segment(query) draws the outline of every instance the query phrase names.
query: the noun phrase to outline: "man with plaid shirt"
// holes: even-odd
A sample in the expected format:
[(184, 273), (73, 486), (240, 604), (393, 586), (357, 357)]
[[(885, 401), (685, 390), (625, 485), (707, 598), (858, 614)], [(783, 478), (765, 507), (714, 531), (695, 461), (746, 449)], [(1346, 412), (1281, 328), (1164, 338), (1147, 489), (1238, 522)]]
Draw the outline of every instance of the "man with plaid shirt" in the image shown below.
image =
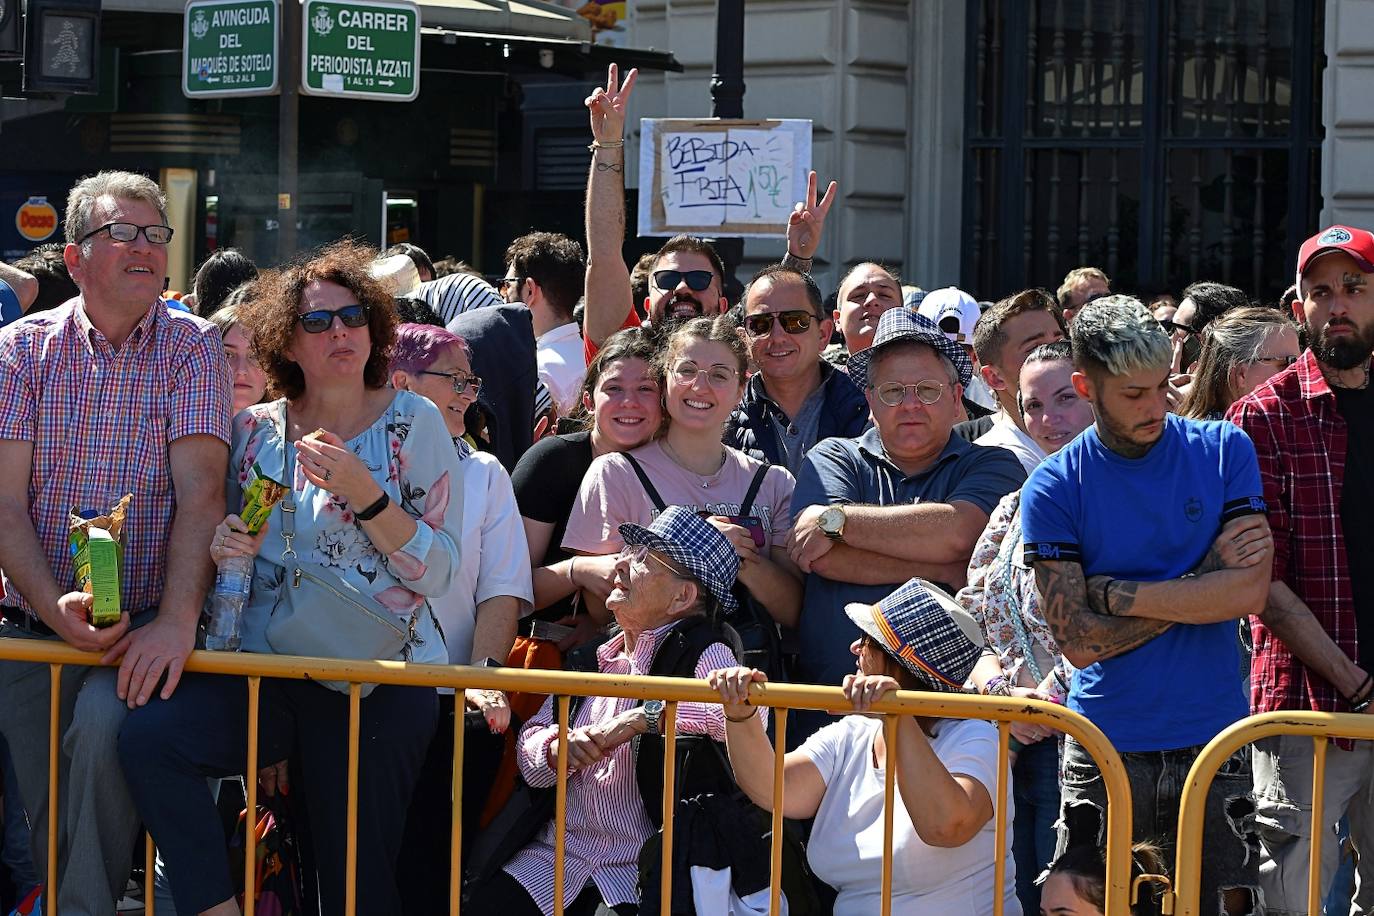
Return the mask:
[[(1254, 441), (1275, 548), (1268, 604), (1262, 617), (1253, 619), (1252, 710), (1257, 713), (1275, 710), (1367, 711), (1374, 691), (1374, 615), (1374, 431), (1374, 389), (1369, 388), (1371, 351), (1374, 345), (1374, 235), (1362, 229), (1334, 225), (1312, 237), (1300, 248), (1293, 315), (1305, 325), (1310, 348), (1292, 365), (1234, 404), (1228, 416)], [(1256, 741), (1253, 758), (1254, 787), (1262, 849), (1261, 879), (1269, 914), (1306, 912), (1313, 756), (1310, 738), (1281, 736)], [(1374, 835), (1374, 743), (1341, 741), (1326, 757), (1323, 823), (1328, 828), (1347, 814), (1355, 842)], [(1322, 846), (1321, 888), (1328, 889), (1337, 864), (1339, 847), (1329, 828)], [(1374, 888), (1362, 873), (1355, 912), (1367, 913)]]
[[(57, 309), (26, 317), (0, 331), (0, 560), (5, 595), (0, 604), (0, 637), (56, 640), (122, 662), (119, 669), (68, 665), (61, 670), (59, 812), (48, 811), (49, 677), (47, 664), (0, 660), (0, 730), (12, 750), (22, 797), (27, 801), (35, 863), (45, 875), (48, 825), (57, 831), (58, 887), (45, 889), (63, 914), (109, 914), (129, 875), (138, 820), (115, 756), (116, 739), (127, 708), (171, 695), (194, 643), (197, 620), (213, 575), (208, 543), (224, 509), (231, 396), (229, 369), (214, 325), (183, 312), (170, 312), (160, 298), (167, 262), (166, 201), (155, 182), (127, 172), (103, 172), (75, 184), (67, 203), (65, 261), (81, 295)], [(122, 618), (114, 626), (98, 630), (88, 622), (91, 597), (73, 589), (73, 565), (67, 545), (69, 510), (104, 511), (125, 494), (133, 495), (123, 533)]]

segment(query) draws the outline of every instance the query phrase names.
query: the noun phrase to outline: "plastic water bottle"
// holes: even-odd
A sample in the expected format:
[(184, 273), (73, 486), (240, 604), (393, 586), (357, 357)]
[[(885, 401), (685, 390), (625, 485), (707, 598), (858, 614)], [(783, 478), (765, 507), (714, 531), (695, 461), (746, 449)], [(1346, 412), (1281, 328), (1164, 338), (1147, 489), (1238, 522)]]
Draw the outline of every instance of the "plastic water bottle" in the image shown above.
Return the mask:
[(242, 612), (250, 593), (253, 562), (252, 557), (236, 556), (225, 559), (218, 567), (214, 591), (210, 600), (209, 620), (206, 632), (206, 649), (218, 651), (236, 651), (240, 649)]

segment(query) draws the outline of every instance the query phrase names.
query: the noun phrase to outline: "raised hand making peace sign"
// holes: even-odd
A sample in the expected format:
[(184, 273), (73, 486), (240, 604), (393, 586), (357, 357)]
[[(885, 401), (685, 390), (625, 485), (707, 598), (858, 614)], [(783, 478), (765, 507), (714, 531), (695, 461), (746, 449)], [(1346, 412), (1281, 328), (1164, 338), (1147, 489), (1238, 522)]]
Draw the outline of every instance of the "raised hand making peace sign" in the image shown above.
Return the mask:
[(808, 176), (806, 200), (796, 203), (794, 210), (789, 217), (786, 232), (787, 251), (792, 257), (804, 260), (813, 258), (821, 240), (824, 223), (838, 190), (837, 182), (831, 180), (823, 198), (817, 202), (817, 174), (813, 170)]
[(594, 140), (600, 143), (611, 143), (623, 140), (625, 118), (629, 100), (638, 73), (637, 69), (631, 69), (618, 89), (618, 66), (612, 62), (609, 66), (606, 88), (598, 87), (584, 102), (590, 113), (590, 125)]

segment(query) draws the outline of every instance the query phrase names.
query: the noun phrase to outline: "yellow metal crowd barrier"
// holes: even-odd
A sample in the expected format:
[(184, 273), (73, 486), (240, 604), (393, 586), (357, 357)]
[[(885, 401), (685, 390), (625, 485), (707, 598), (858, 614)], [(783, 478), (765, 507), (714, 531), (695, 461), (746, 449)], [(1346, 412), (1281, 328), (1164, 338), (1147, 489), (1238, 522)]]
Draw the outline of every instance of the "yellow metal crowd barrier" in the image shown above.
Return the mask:
[[(665, 700), (665, 756), (661, 901), (671, 900), (673, 847), (675, 718), (678, 702), (719, 702), (719, 694), (701, 680), (552, 671), (407, 664), (382, 661), (343, 661), (269, 655), (196, 651), (187, 662), (188, 672), (244, 676), (249, 697), (246, 769), (246, 810), (256, 811), (258, 702), (261, 679), (312, 679), (350, 683), (345, 916), (356, 914), (358, 742), (362, 683), (501, 690), (556, 695), (559, 730), (555, 826), (555, 913), (562, 916), (565, 817), (568, 769), (566, 734), (571, 695)], [(1133, 891), (1130, 878), (1131, 806), (1129, 783), (1121, 760), (1102, 732), (1081, 716), (1053, 703), (1007, 698), (900, 691), (873, 706), (875, 712), (884, 714), (888, 748), (895, 749), (898, 715), (979, 719), (999, 722), (999, 759), (996, 809), (995, 916), (1003, 914), (1007, 819), (1009, 722), (1024, 721), (1062, 731), (1078, 740), (1101, 768), (1108, 799), (1106, 834), (1106, 915), (1127, 916)], [(839, 687), (768, 684), (752, 687), (752, 702), (776, 710), (770, 914), (780, 913), (783, 791), (782, 769), (788, 709), (843, 710), (850, 708)], [(50, 664), (49, 824), (57, 824), (60, 679), (62, 665), (98, 665), (99, 657), (53, 641), (0, 639), (0, 659)], [(463, 727), (454, 734), (451, 914), (459, 914)], [(885, 770), (885, 814), (882, 871), (882, 916), (890, 916), (896, 765)], [(255, 880), (254, 854), (245, 856), (245, 916), (253, 916)], [(56, 887), (57, 863), (56, 830), (48, 829), (48, 887)], [(146, 916), (153, 916), (153, 843), (147, 849)], [(57, 916), (55, 894), (45, 901), (46, 913)]]
[(1166, 896), (1164, 913), (1180, 916), (1199, 916), (1203, 827), (1207, 793), (1218, 770), (1237, 750), (1260, 739), (1283, 734), (1312, 736), (1314, 746), (1309, 865), (1308, 901), (1305, 913), (1321, 913), (1324, 889), (1320, 887), (1322, 839), (1331, 826), (1321, 823), (1324, 794), (1324, 769), (1329, 740), (1333, 738), (1374, 739), (1374, 717), (1348, 713), (1338, 714), (1310, 711), (1276, 711), (1253, 716), (1238, 721), (1215, 737), (1201, 752), (1191, 768), (1181, 797), (1175, 875), (1172, 894)]

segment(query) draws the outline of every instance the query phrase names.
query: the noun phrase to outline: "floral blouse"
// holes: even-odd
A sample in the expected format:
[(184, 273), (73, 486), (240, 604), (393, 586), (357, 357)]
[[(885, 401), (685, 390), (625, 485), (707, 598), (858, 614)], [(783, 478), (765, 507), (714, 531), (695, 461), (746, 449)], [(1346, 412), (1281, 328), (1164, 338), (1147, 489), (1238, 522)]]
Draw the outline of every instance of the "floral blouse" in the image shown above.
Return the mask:
[[(1020, 516), (1020, 491), (1016, 490), (1003, 497), (993, 512), (971, 555), (966, 585), (955, 598), (980, 624), (987, 648), (997, 656), (1008, 679), (1016, 684), (1023, 667), (1030, 680), (1042, 683), (1052, 697), (1062, 700), (1066, 693), (1070, 669), (1060, 654), (1053, 636), (1040, 611), (1033, 571), (1023, 562)], [(1025, 648), (1028, 643), (1035, 663), (1028, 665)]]
[[(294, 457), (295, 549), (302, 558), (325, 567), (379, 602), (404, 622), (419, 608), (410, 661), (443, 664), (449, 661), (442, 634), (427, 600), (447, 593), (458, 570), (463, 506), (461, 459), (437, 409), (428, 399), (400, 390), (386, 411), (366, 430), (344, 444), (359, 457), (392, 500), (419, 522), (414, 537), (391, 555), (378, 553), (344, 501), (308, 481)], [(227, 493), (229, 510), (237, 513), (242, 505), (242, 493), (255, 462), (267, 477), (282, 480), (285, 460), (282, 437), (282, 400), (249, 407), (235, 417)], [(270, 514), (269, 534), (255, 560), (252, 590), (242, 623), (242, 650), (272, 653), (264, 632), (284, 579), (281, 503)]]

